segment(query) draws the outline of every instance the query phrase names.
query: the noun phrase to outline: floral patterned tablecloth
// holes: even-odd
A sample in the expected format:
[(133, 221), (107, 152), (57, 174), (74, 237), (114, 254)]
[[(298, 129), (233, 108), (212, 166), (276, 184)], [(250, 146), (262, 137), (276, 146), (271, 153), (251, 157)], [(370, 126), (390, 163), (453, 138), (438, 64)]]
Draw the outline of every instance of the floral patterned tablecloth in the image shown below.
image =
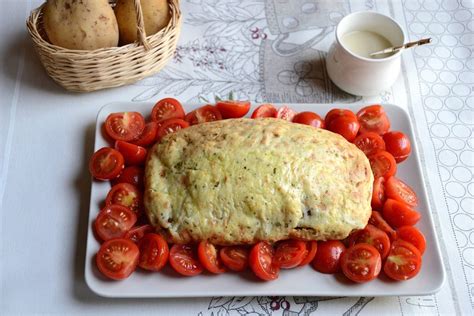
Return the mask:
[[(474, 311), (474, 278), (473, 143), (472, 132), (474, 99), (472, 95), (474, 80), (473, 44), (473, 0), (358, 1), (354, 0), (181, 0), (184, 19), (183, 30), (175, 56), (163, 71), (134, 85), (87, 94), (66, 93), (45, 75), (26, 35), (23, 22), (31, 9), (42, 2), (6, 0), (3, 4), (7, 13), (0, 32), (2, 57), (0, 84), (2, 98), (0, 110), (0, 314), (88, 314), (265, 315), (472, 315)], [(123, 100), (138, 102), (152, 101), (172, 94), (183, 101), (199, 102), (201, 98), (213, 99), (215, 94), (224, 96), (232, 90), (240, 97), (257, 101), (315, 103), (388, 102), (407, 108), (416, 130), (416, 142), (420, 145), (423, 169), (447, 274), (447, 280), (440, 292), (434, 295), (416, 297), (354, 298), (332, 297), (219, 297), (193, 299), (118, 300), (96, 297), (84, 284), (83, 271), (90, 181), (85, 166), (93, 147), (93, 126), (96, 113), (103, 104)], [(403, 26), (409, 41), (432, 36), (433, 44), (404, 52), (401, 76), (392, 88), (376, 97), (365, 99), (344, 93), (331, 83), (325, 70), (324, 57), (334, 38), (334, 27), (345, 14), (361, 10), (372, 10), (392, 16)]]

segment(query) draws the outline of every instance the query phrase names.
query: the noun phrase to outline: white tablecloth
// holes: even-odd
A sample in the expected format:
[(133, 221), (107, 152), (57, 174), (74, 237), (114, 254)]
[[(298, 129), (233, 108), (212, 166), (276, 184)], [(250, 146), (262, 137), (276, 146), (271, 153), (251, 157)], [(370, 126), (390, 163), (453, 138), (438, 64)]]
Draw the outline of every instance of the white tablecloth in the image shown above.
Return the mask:
[[(420, 145), (424, 174), (447, 271), (447, 282), (438, 294), (421, 297), (352, 298), (286, 298), (291, 310), (276, 309), (274, 314), (329, 315), (436, 315), (473, 314), (474, 280), (473, 142), (472, 133), (474, 98), (472, 94), (474, 80), (473, 43), (473, 0), (356, 1), (285, 0), (182, 0), (184, 24), (176, 56), (162, 72), (131, 86), (85, 94), (68, 93), (52, 81), (45, 73), (33, 49), (25, 28), (25, 21), (31, 9), (39, 5), (41, 1), (2, 0), (3, 15), (0, 30), (1, 69), (0, 86), (0, 314), (119, 314), (254, 315), (271, 313), (269, 297), (127, 300), (107, 299), (96, 296), (85, 285), (83, 274), (90, 180), (86, 165), (92, 152), (95, 115), (102, 105), (115, 101), (152, 101), (171, 94), (185, 101), (197, 101), (198, 96), (212, 98), (215, 93), (225, 95), (232, 89), (241, 97), (258, 101), (281, 102), (323, 102), (339, 104), (361, 100), (343, 93), (331, 85), (320, 62), (334, 38), (334, 26), (343, 15), (357, 10), (375, 10), (392, 16), (401, 24), (410, 40), (431, 36), (434, 44), (405, 52), (403, 56), (402, 74), (392, 89), (369, 101), (391, 102), (407, 109), (416, 128), (416, 142)], [(314, 57), (314, 62), (304, 63), (308, 56)]]

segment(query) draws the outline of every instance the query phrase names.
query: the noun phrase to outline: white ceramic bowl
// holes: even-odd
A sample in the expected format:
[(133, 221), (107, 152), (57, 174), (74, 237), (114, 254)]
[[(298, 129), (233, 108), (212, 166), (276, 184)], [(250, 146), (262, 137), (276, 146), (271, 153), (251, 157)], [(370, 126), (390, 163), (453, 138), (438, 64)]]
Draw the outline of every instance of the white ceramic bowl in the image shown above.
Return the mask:
[(336, 39), (330, 49), (326, 59), (327, 70), (330, 78), (338, 87), (347, 92), (355, 95), (364, 96), (369, 96), (376, 95), (392, 86), (400, 73), (401, 55), (400, 51), (388, 57), (379, 59), (374, 59), (362, 57), (353, 53), (345, 46), (341, 39), (345, 34), (355, 31), (371, 31), (383, 36), (394, 46), (402, 45), (405, 41), (405, 36), (401, 27), (396, 21), (389, 17), (375, 12), (363, 11), (365, 12), (355, 12), (344, 17), (337, 26), (335, 35)]

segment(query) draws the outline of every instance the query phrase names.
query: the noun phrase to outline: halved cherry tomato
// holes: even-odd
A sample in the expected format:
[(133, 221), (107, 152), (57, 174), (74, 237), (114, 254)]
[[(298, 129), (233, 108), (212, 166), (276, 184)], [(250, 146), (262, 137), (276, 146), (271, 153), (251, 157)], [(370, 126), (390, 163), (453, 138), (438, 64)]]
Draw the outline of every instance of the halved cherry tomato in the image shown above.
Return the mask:
[(250, 102), (248, 101), (241, 101), (228, 100), (224, 101), (220, 101), (216, 103), (216, 106), (219, 111), (224, 119), (231, 118), (239, 118), (244, 116), (249, 112), (250, 108)]
[(251, 116), (251, 118), (256, 118), (271, 117), (276, 118), (277, 116), (277, 109), (271, 104), (262, 104), (254, 110)]
[(99, 180), (106, 180), (113, 179), (119, 176), (124, 167), (124, 159), (122, 154), (118, 151), (114, 149), (108, 147), (104, 147), (95, 152), (92, 156), (89, 162), (89, 170), (93, 177)]
[(363, 243), (369, 244), (373, 246), (380, 252), (382, 259), (383, 259), (387, 256), (390, 249), (390, 240), (387, 234), (383, 231), (374, 226), (369, 224), (364, 229), (353, 232), (349, 237), (349, 246), (353, 246), (354, 244)]
[(318, 247), (315, 258), (312, 263), (313, 268), (322, 273), (330, 274), (334, 274), (340, 270), (340, 258), (342, 254), (346, 249), (346, 248), (342, 242), (338, 240), (329, 240), (329, 241), (318, 242)]
[(181, 129), (183, 129), (189, 127), (189, 123), (184, 120), (180, 119), (167, 119), (169, 120), (162, 121), (162, 126), (159, 127), (157, 134), (157, 141), (160, 141), (163, 137), (167, 135), (175, 132)]
[(386, 199), (385, 188), (384, 184), (385, 182), (385, 178), (383, 177), (379, 177), (374, 180), (372, 197), (371, 200), (371, 204), (372, 208), (377, 210), (381, 210)]
[(142, 209), (142, 194), (140, 190), (135, 186), (131, 184), (127, 183), (118, 183), (112, 187), (107, 195), (106, 200), (106, 205), (118, 204), (126, 207), (137, 214), (137, 217), (141, 213)]
[(390, 123), (388, 118), (382, 106), (377, 104), (362, 108), (357, 114), (357, 117), (360, 123), (360, 133), (373, 132), (382, 135), (386, 133), (390, 128)]
[(146, 124), (144, 130), (136, 140), (132, 141), (133, 144), (144, 147), (147, 147), (151, 145), (155, 142), (158, 129), (159, 125), (161, 124), (153, 121)]
[(351, 118), (352, 119), (357, 119), (356, 115), (351, 111), (347, 109), (339, 109), (335, 108), (337, 109), (333, 109), (328, 112), (325, 117), (325, 126), (328, 127), (332, 120), (338, 117), (343, 116), (347, 116)]
[(419, 212), (410, 208), (409, 206), (401, 202), (391, 199), (387, 199), (384, 205), (383, 210), (383, 216), (386, 221), (393, 227), (397, 228), (408, 225), (413, 226), (420, 220), (421, 216)]
[(156, 122), (174, 118), (180, 119), (184, 119), (185, 114), (181, 104), (179, 101), (173, 98), (164, 98), (156, 103), (153, 108), (151, 114), (151, 119)]
[(181, 244), (175, 244), (170, 248), (169, 262), (172, 268), (177, 272), (182, 275), (187, 276), (193, 276), (199, 274), (203, 271), (203, 268), (197, 257), (196, 251), (191, 245)]
[(100, 272), (107, 277), (114, 280), (121, 280), (126, 278), (135, 270), (138, 263), (139, 255), (139, 249), (134, 243), (127, 239), (118, 238), (106, 241), (101, 246), (96, 256), (96, 264)]
[(139, 260), (139, 267), (146, 270), (153, 271), (158, 271), (162, 269), (166, 264), (168, 260), (169, 254), (169, 249), (167, 243), (161, 235), (153, 233), (148, 233), (143, 237), (139, 243), (139, 249), (140, 253)]
[(397, 234), (398, 238), (406, 241), (410, 243), (416, 247), (420, 252), (422, 254), (423, 254), (426, 248), (426, 240), (423, 234), (416, 227), (412, 226), (404, 226), (397, 229)]
[(259, 242), (253, 246), (250, 252), (249, 259), (249, 264), (252, 270), (256, 276), (263, 280), (269, 281), (278, 278), (280, 268), (274, 262), (274, 249), (269, 243), (265, 242)]
[(318, 128), (325, 128), (325, 124), (323, 119), (317, 114), (313, 112), (301, 112), (294, 116), (293, 121), (295, 123), (303, 124), (305, 125), (309, 125)]
[(383, 177), (387, 179), (395, 174), (397, 170), (397, 166), (395, 160), (391, 154), (385, 151), (380, 151), (374, 154), (373, 154), (368, 157), (374, 177), (374, 178)]
[(243, 271), (248, 265), (249, 251), (247, 248), (240, 246), (230, 246), (221, 248), (219, 254), (222, 261), (226, 267), (233, 271)]
[(308, 241), (304, 244), (306, 244), (306, 249), (304, 257), (303, 255), (303, 259), (301, 262), (298, 266), (303, 266), (313, 261), (316, 255), (318, 247), (318, 243), (315, 241)]
[(386, 181), (385, 188), (386, 195), (387, 197), (404, 203), (408, 205), (413, 207), (418, 205), (418, 199), (413, 189), (401, 180), (393, 176)]
[(401, 240), (397, 240), (392, 244), (390, 252), (388, 256), (384, 265), (384, 271), (387, 276), (395, 280), (399, 280), (401, 281), (410, 279), (417, 275), (420, 270), (422, 263), (422, 259), (421, 254), (417, 248), (408, 242)]
[(148, 224), (144, 224), (146, 225), (138, 226), (134, 227), (127, 232), (124, 236), (124, 238), (132, 240), (135, 243), (139, 243), (142, 238), (148, 233), (152, 233), (154, 230), (153, 226), (152, 226)]
[(385, 145), (384, 141), (381, 136), (375, 133), (371, 132), (365, 132), (367, 133), (363, 133), (356, 137), (353, 143), (362, 151), (368, 156), (377, 152), (385, 150)]
[(386, 150), (393, 155), (397, 163), (404, 161), (410, 155), (411, 149), (411, 144), (409, 139), (404, 133), (397, 131), (392, 131), (384, 134), (383, 136), (386, 146)]
[(287, 240), (281, 241), (277, 243), (274, 257), (273, 262), (281, 268), (287, 268), (285, 269), (293, 268), (299, 265), (305, 257), (306, 253), (306, 243), (300, 240), (292, 240)]
[(139, 188), (143, 188), (144, 184), (143, 181), (144, 173), (144, 169), (140, 167), (136, 166), (131, 166), (124, 168), (122, 172), (118, 178), (113, 181), (114, 185), (120, 183), (129, 183), (134, 185), (138, 187)]
[(201, 263), (205, 269), (212, 273), (217, 274), (223, 273), (226, 271), (224, 266), (219, 256), (215, 246), (207, 241), (200, 241), (198, 248), (198, 257)]
[(386, 233), (389, 237), (392, 242), (396, 239), (397, 239), (397, 234), (395, 230), (386, 222), (380, 213), (381, 212), (375, 211), (373, 209), (371, 216), (368, 223), (378, 228)]
[(341, 267), (345, 276), (354, 282), (361, 283), (369, 281), (375, 278), (379, 275), (381, 269), (382, 263), (381, 257), (379, 251), (369, 244), (360, 243), (346, 249), (341, 257)]
[(342, 136), (351, 143), (356, 137), (359, 130), (359, 122), (354, 118), (348, 115), (341, 115), (343, 116), (338, 116), (329, 121), (331, 122), (326, 126), (327, 129)]
[(126, 142), (120, 141), (115, 141), (115, 149), (122, 153), (126, 165), (140, 165), (144, 163), (146, 158), (147, 150), (140, 146)]
[(217, 121), (222, 119), (222, 116), (218, 109), (214, 106), (210, 105), (205, 105), (189, 113), (185, 116), (185, 121), (189, 123), (189, 125), (194, 125), (203, 123), (208, 122)]
[(117, 113), (113, 113), (108, 116), (105, 122), (105, 128), (107, 133), (112, 139), (117, 140), (126, 141), (128, 142), (138, 138), (143, 131), (145, 127), (145, 120), (141, 114), (137, 112), (121, 112)]
[(286, 106), (283, 106), (278, 109), (276, 117), (283, 120), (292, 121), (297, 112)]
[(108, 205), (101, 210), (98, 215), (94, 223), (95, 231), (99, 238), (104, 241), (116, 238), (120, 238), (124, 236), (126, 232), (130, 230), (135, 224), (137, 220), (137, 217), (134, 212), (125, 207), (121, 205)]

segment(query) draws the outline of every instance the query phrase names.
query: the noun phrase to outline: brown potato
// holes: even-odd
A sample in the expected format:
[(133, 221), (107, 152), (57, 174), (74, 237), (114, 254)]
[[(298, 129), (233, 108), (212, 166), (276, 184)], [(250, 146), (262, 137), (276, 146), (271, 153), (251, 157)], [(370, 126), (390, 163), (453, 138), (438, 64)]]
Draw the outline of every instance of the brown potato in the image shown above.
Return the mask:
[[(156, 33), (167, 25), (170, 19), (169, 6), (167, 0), (141, 0), (140, 2), (142, 7), (145, 29), (147, 36), (152, 35)], [(134, 4), (134, 0), (118, 0), (114, 9), (119, 27), (120, 41), (121, 45), (132, 43), (137, 40), (137, 19)]]
[(107, 0), (48, 0), (44, 9), (44, 24), (45, 30), (49, 39), (52, 44), (69, 49), (88, 50), (117, 46), (119, 37), (117, 21), (112, 8), (109, 4)]

